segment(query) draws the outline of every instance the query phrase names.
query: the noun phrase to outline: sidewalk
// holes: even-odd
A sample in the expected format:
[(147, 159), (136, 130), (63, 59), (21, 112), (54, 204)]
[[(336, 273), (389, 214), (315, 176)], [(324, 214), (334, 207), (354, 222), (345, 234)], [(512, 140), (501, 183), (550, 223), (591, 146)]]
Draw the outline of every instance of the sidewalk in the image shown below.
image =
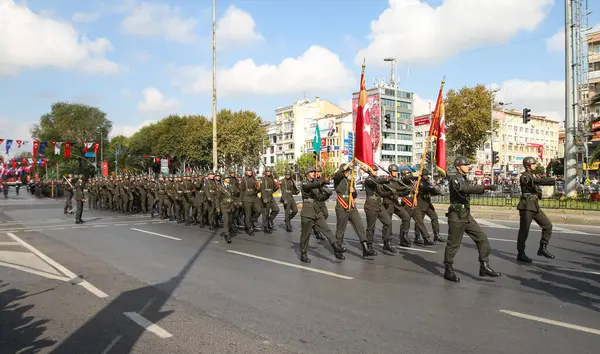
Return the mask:
[[(561, 209), (544, 209), (545, 213), (552, 222), (558, 224), (583, 225), (600, 226), (600, 211)], [(491, 206), (471, 206), (472, 217), (490, 220), (519, 221), (519, 213), (517, 209), (513, 207)], [(435, 209), (440, 217), (445, 217), (444, 215), (448, 209), (449, 204), (434, 204)], [(362, 209), (365, 202), (360, 200), (355, 203), (359, 209)], [(334, 208), (337, 203), (329, 202), (327, 204), (329, 208)], [(302, 207), (300, 202), (297, 207)]]

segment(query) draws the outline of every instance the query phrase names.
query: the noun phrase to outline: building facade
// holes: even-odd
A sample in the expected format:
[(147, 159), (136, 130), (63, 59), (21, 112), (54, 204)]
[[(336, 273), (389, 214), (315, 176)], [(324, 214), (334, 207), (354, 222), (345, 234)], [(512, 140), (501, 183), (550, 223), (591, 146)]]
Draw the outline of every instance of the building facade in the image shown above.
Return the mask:
[(262, 174), (265, 166), (273, 167), (277, 161), (285, 161), (289, 164), (293, 164), (302, 153), (306, 152), (304, 147), (306, 139), (305, 134), (307, 127), (317, 119), (327, 116), (337, 116), (348, 112), (328, 101), (316, 97), (314, 101), (305, 100), (301, 100), (291, 105), (275, 109), (275, 120), (266, 124), (267, 135), (265, 141), (263, 153), (263, 165), (259, 169)]
[[(367, 103), (370, 111), (371, 123), (371, 133), (373, 140), (374, 159), (376, 163), (389, 164), (389, 163), (406, 164), (411, 164), (413, 159), (413, 93), (399, 89), (391, 85), (382, 84), (367, 90)], [(355, 117), (358, 104), (359, 91), (352, 94), (353, 116)], [(386, 115), (390, 115), (391, 128), (387, 128), (385, 124), (385, 119)]]
[[(560, 122), (548, 119), (544, 116), (531, 115), (531, 119), (527, 124), (523, 124), (522, 112), (513, 110), (494, 110), (494, 119), (499, 125), (493, 136), (493, 150), (499, 153), (499, 163), (493, 166), (496, 175), (515, 173), (523, 170), (522, 161), (526, 156), (535, 156), (543, 166), (547, 166), (551, 160), (560, 157), (559, 135), (560, 129)], [(478, 154), (479, 167), (488, 175), (491, 171), (491, 153), (489, 141), (483, 145)]]
[[(421, 163), (422, 159), (425, 149), (426, 140), (428, 136), (431, 124), (431, 120), (434, 114), (425, 114), (427, 115), (415, 116), (413, 120), (413, 152), (412, 165), (418, 165)], [(429, 147), (429, 151), (435, 151), (435, 139), (431, 139)]]
[[(588, 55), (587, 59), (588, 63), (588, 89), (586, 95), (590, 98), (594, 97), (596, 94), (600, 94), (600, 31), (586, 34), (587, 40), (587, 49)], [(600, 103), (589, 106), (589, 112), (598, 117), (600, 117)]]
[(343, 163), (348, 163), (351, 159), (353, 147), (353, 117), (351, 111), (337, 115), (327, 115), (323, 118), (307, 121), (305, 132), (304, 131), (305, 140), (303, 148), (303, 152), (310, 153), (314, 152), (313, 143), (317, 123), (318, 124), (321, 138), (321, 148), (320, 157), (322, 162), (331, 163), (337, 166)]

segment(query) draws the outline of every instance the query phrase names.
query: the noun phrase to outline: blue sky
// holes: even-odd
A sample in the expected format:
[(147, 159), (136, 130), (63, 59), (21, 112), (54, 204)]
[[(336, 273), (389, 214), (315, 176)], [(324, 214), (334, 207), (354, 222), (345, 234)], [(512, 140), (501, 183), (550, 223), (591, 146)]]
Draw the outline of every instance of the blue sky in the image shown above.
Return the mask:
[[(376, 77), (389, 77), (389, 68), (381, 59), (386, 56), (398, 57), (397, 73), (401, 88), (417, 93), (417, 114), (427, 108), (426, 100), (434, 100), (442, 77), (446, 75), (446, 89), (481, 83), (502, 87), (497, 99), (512, 102), (515, 109), (531, 108), (533, 112), (560, 119), (563, 113), (564, 56), (560, 34), (564, 19), (563, 1), (553, 0), (404, 0), (386, 1), (321, 0), (287, 1), (255, 0), (217, 1), (219, 108), (256, 110), (266, 121), (274, 119), (274, 109), (306, 97), (312, 99), (317, 96), (348, 108), (351, 93), (357, 90), (362, 58), (366, 58), (368, 85)], [(172, 113), (211, 115), (212, 22), (211, 1), (32, 0), (26, 1), (0, 0), (0, 18), (8, 30), (0, 35), (0, 92), (4, 98), (0, 110), (0, 138), (26, 140), (28, 128), (57, 101), (80, 102), (100, 107), (115, 124), (115, 133), (133, 134), (136, 128)], [(600, 24), (600, 8), (592, 8), (595, 12), (589, 19), (590, 25)]]

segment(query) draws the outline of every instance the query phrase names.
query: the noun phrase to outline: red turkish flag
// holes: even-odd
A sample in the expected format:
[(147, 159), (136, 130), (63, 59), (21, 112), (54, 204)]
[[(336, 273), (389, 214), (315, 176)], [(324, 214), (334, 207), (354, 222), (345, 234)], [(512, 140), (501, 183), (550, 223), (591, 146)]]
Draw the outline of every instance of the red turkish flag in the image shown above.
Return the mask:
[(36, 140), (36, 141), (33, 142), (33, 156), (36, 157), (37, 155), (40, 143), (40, 142)]
[(435, 157), (436, 161), (436, 165), (439, 171), (445, 175), (447, 166), (446, 165), (446, 137), (445, 114), (445, 108), (444, 103), (442, 98), (439, 111), (438, 132), (436, 150), (436, 155)]
[(357, 105), (355, 125), (354, 128), (355, 139), (354, 158), (359, 162), (367, 166), (372, 170), (374, 167), (373, 144), (371, 134), (371, 122), (370, 107), (368, 104), (365, 80), (364, 74), (365, 68), (363, 63), (360, 85), (360, 91)]
[(70, 156), (71, 142), (66, 142), (64, 143), (65, 148), (64, 155), (65, 158), (69, 158)]
[(93, 146), (94, 148), (94, 153), (97, 154), (100, 146), (101, 145), (97, 142), (95, 142)]
[(539, 147), (538, 145), (538, 155), (541, 161), (543, 158), (543, 154), (544, 148), (541, 144)]

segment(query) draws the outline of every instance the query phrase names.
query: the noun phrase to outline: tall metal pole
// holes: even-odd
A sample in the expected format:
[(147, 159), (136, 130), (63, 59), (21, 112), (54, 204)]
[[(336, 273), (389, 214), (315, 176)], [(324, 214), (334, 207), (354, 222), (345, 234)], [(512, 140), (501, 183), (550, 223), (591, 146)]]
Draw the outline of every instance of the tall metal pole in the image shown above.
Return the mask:
[(217, 105), (216, 82), (216, 0), (213, 0), (213, 84), (213, 105), (212, 109), (213, 131), (213, 170), (217, 171)]
[(491, 176), (490, 185), (494, 185), (494, 176), (495, 178), (494, 169), (495, 160), (494, 157), (494, 151), (493, 138), (494, 130), (493, 132), (494, 124), (493, 118), (494, 104), (494, 91), (492, 91), (490, 95), (490, 102), (491, 100), (490, 109), (491, 114), (490, 123), (490, 146), (491, 160), (490, 164), (491, 168)]
[(118, 144), (119, 143), (115, 144), (115, 175), (118, 175), (118, 158), (119, 152), (118, 148)]
[[(101, 159), (101, 163), (103, 163), (103, 135), (101, 130), (100, 148), (100, 152), (101, 156), (100, 161)], [(102, 173), (102, 166), (100, 169), (100, 176)]]
[[(433, 148), (433, 144), (431, 144), (430, 147), (430, 157), (431, 167), (430, 165), (431, 171), (430, 170), (432, 178), (433, 177), (435, 172), (433, 156), (434, 156)], [(429, 119), (430, 125), (434, 123), (432, 121), (433, 117), (433, 114), (431, 108), (431, 102), (429, 102)], [(436, 145), (437, 143), (437, 138), (436, 140)]]
[(575, 128), (574, 81), (573, 43), (572, 6), (572, 0), (565, 0), (565, 155), (564, 173), (565, 183), (565, 192), (567, 196), (573, 196), (576, 191), (576, 150), (575, 139), (576, 132)]

